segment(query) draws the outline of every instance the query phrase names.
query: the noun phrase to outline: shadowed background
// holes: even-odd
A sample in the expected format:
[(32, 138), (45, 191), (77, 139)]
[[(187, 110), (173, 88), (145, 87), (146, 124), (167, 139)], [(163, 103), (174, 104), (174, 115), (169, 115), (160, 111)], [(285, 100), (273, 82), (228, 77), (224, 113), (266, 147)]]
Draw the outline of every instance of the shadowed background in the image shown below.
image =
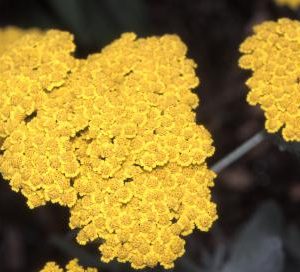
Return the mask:
[[(245, 100), (247, 92), (244, 82), (250, 74), (238, 68), (237, 62), (239, 57), (238, 48), (243, 39), (251, 34), (252, 26), (263, 21), (283, 17), (300, 18), (300, 12), (292, 11), (287, 8), (278, 7), (270, 0), (191, 0), (187, 1), (177, 0), (45, 0), (33, 1), (0, 0), (0, 27), (14, 25), (24, 28), (36, 27), (44, 29), (55, 28), (69, 31), (74, 34), (77, 47), (77, 56), (84, 58), (90, 53), (98, 51), (125, 32), (133, 31), (141, 37), (171, 33), (178, 34), (189, 48), (188, 55), (198, 63), (197, 75), (201, 78), (201, 86), (195, 90), (201, 99), (200, 106), (197, 110), (197, 120), (206, 126), (213, 135), (217, 152), (208, 163), (212, 165), (264, 127), (264, 117), (259, 109), (248, 105)], [(270, 141), (265, 141), (233, 165), (222, 171), (216, 180), (216, 185), (213, 189), (213, 198), (218, 205), (219, 219), (210, 233), (201, 233), (197, 231), (187, 238), (186, 254), (177, 262), (174, 271), (241, 272), (254, 271), (269, 272), (279, 271), (293, 272), (300, 271), (300, 234), (299, 230), (300, 216), (300, 175), (299, 162), (293, 154), (283, 151)], [(107, 265), (100, 263), (97, 253), (97, 245), (79, 247), (73, 242), (74, 234), (68, 230), (68, 210), (51, 204), (31, 211), (28, 209), (22, 196), (11, 191), (7, 183), (1, 179), (0, 186), (0, 271), (38, 271), (49, 259), (64, 264), (73, 257), (78, 257), (81, 263), (99, 267), (103, 271), (131, 271), (128, 265), (114, 263)]]

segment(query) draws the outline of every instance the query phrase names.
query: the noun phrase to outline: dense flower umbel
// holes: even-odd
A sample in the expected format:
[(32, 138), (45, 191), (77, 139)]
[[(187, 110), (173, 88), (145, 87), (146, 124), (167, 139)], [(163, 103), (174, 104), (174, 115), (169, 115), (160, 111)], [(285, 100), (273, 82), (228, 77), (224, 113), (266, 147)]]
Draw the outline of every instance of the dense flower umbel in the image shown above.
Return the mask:
[(275, 2), (279, 5), (285, 6), (283, 5), (290, 7), (291, 9), (295, 9), (299, 8), (300, 4), (300, 0), (275, 0)]
[(299, 125), (300, 121), (300, 59), (300, 22), (282, 18), (277, 22), (265, 22), (255, 27), (254, 30), (255, 34), (244, 41), (239, 49), (244, 54), (240, 59), (239, 63), (242, 68), (253, 70), (253, 75), (246, 83), (250, 90), (247, 99), (250, 105), (260, 104), (265, 113), (266, 121), (265, 126), (268, 132), (274, 133), (282, 129), (283, 138), (287, 141), (300, 141), (300, 129)]
[(66, 265), (65, 269), (63, 269), (58, 265), (54, 262), (48, 262), (40, 272), (97, 272), (99, 271), (95, 268), (84, 268), (78, 264), (78, 260), (77, 259), (73, 259)]
[[(108, 262), (116, 258), (121, 262), (130, 262), (133, 268), (152, 267), (160, 263), (166, 268), (173, 268), (173, 262), (184, 253), (184, 241), (182, 237), (191, 233), (195, 226), (202, 231), (207, 231), (217, 217), (215, 204), (210, 201), (211, 197), (209, 187), (213, 186), (214, 173), (207, 168), (205, 160), (214, 153), (211, 136), (203, 126), (195, 124), (195, 114), (193, 110), (198, 106), (198, 97), (190, 91), (199, 84), (194, 70), (197, 64), (185, 57), (186, 47), (176, 35), (138, 39), (131, 33), (127, 33), (97, 54), (81, 61), (76, 70), (69, 74), (62, 85), (56, 85), (52, 92), (44, 91), (45, 98), (37, 109), (37, 116), (26, 122), (22, 121), (6, 139), (2, 148), (4, 152), (0, 165), (0, 169), (14, 190), (20, 190), (28, 199), (28, 205), (33, 208), (48, 201), (71, 207), (70, 227), (80, 229), (77, 239), (81, 245), (101, 238), (103, 242), (100, 248), (103, 261)], [(49, 32), (47, 37), (56, 36), (57, 32)]]

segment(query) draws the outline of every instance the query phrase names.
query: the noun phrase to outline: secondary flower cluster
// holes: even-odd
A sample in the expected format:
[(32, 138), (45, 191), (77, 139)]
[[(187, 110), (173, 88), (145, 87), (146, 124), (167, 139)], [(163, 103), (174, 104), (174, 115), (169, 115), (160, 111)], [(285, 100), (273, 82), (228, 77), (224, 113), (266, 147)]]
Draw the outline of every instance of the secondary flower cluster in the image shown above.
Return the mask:
[[(19, 191), (27, 197), (29, 206), (33, 208), (51, 202), (70, 207), (70, 228), (80, 228), (77, 239), (80, 244), (101, 239), (102, 260), (108, 262), (116, 258), (119, 262), (130, 262), (133, 268), (155, 267), (159, 263), (166, 268), (174, 267), (174, 260), (183, 255), (185, 242), (182, 237), (191, 233), (195, 227), (206, 232), (217, 218), (215, 205), (212, 201), (209, 187), (213, 186), (214, 173), (208, 169), (205, 160), (214, 153), (211, 136), (203, 126), (195, 124), (195, 114), (193, 110), (198, 106), (198, 97), (190, 91), (200, 83), (194, 72), (196, 64), (186, 57), (186, 47), (176, 35), (139, 39), (132, 33), (125, 34), (97, 54), (92, 55), (86, 60), (77, 60), (72, 57), (74, 47), (69, 33), (50, 31), (41, 36), (29, 35), (21, 39), (17, 45), (0, 57), (0, 61), (6, 65), (6, 69), (0, 69), (0, 88), (5, 94), (5, 100), (0, 107), (2, 131), (0, 135), (4, 140), (2, 147), (3, 154), (0, 158), (0, 170), (15, 191)], [(26, 97), (30, 107), (24, 108), (21, 103)]]
[(73, 259), (66, 265), (65, 269), (62, 268), (54, 262), (49, 262), (39, 271), (42, 272), (98, 272), (98, 270), (94, 268), (84, 268), (78, 264), (78, 260), (77, 259)]
[(278, 5), (285, 6), (283, 5), (290, 7), (288, 8), (294, 9), (294, 10), (299, 8), (300, 4), (300, 0), (275, 0), (275, 1)]
[(240, 59), (239, 66), (245, 69), (249, 69), (253, 71), (253, 75), (246, 83), (250, 90), (247, 99), (250, 105), (260, 104), (265, 113), (266, 121), (265, 126), (268, 132), (274, 133), (282, 129), (283, 138), (287, 141), (300, 141), (300, 129), (299, 125), (300, 119), (300, 42), (300, 22), (287, 19), (279, 19), (278, 22), (265, 22), (258, 26), (254, 27), (255, 34), (244, 41), (240, 47), (240, 51), (244, 54)]

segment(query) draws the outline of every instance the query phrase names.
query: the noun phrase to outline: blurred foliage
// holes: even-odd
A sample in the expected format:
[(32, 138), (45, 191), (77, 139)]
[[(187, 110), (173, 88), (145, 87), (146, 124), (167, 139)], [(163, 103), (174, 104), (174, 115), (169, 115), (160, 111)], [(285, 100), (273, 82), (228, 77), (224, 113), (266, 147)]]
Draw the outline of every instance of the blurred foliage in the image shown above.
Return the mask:
[(272, 202), (266, 202), (258, 208), (253, 216), (240, 230), (232, 240), (224, 244), (220, 244), (212, 255), (207, 255), (204, 261), (203, 271), (208, 272), (241, 272), (239, 271), (248, 272), (258, 271), (263, 272), (279, 272), (283, 271), (284, 260), (283, 243), (283, 229), (284, 225), (282, 212), (276, 203)]
[(282, 132), (280, 132), (273, 135), (270, 135), (269, 137), (278, 147), (281, 151), (287, 151), (292, 153), (298, 157), (300, 160), (300, 142), (286, 142), (282, 137), (280, 133)]

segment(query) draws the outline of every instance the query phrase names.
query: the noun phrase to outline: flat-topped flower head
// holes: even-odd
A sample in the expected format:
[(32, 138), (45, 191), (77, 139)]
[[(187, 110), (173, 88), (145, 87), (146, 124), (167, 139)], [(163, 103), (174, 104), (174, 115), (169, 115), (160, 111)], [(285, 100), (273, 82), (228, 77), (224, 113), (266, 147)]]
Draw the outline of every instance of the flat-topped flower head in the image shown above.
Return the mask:
[(240, 46), (240, 50), (243, 55), (239, 60), (239, 64), (241, 68), (252, 70), (252, 76), (246, 83), (250, 90), (247, 100), (250, 105), (260, 105), (264, 112), (266, 118), (265, 127), (268, 132), (273, 133), (281, 131), (283, 138), (287, 141), (300, 141), (300, 126), (299, 128), (300, 117), (300, 22), (288, 19), (280, 19), (276, 22), (268, 21), (254, 27), (254, 35), (246, 39)]
[(65, 269), (61, 268), (59, 265), (54, 262), (47, 262), (45, 266), (39, 271), (42, 272), (97, 272), (99, 271), (95, 268), (89, 268), (91, 267), (85, 268), (83, 267), (78, 264), (78, 260), (77, 259), (73, 259), (66, 265)]
[(0, 169), (14, 190), (19, 191), (27, 197), (29, 206), (33, 208), (51, 202), (70, 207), (70, 227), (80, 229), (76, 240), (81, 244), (99, 240), (104, 241), (99, 248), (102, 255), (101, 259), (106, 262), (116, 259), (121, 262), (130, 262), (133, 268), (153, 267), (160, 264), (166, 268), (172, 268), (176, 259), (183, 255), (185, 242), (183, 237), (190, 234), (196, 226), (200, 231), (208, 231), (217, 217), (215, 204), (211, 202), (210, 186), (212, 187), (215, 174), (207, 168), (206, 159), (214, 154), (210, 133), (202, 126), (195, 123), (195, 109), (198, 105), (198, 97), (191, 91), (200, 83), (195, 74), (196, 63), (186, 57), (187, 48), (176, 35), (137, 39), (134, 33), (126, 33), (110, 45), (104, 48), (101, 53), (92, 55), (86, 60), (81, 60), (76, 69), (65, 78), (64, 83), (47, 92), (38, 109), (37, 116), (28, 121), (17, 126), (5, 140), (2, 147), (4, 153), (0, 161)]
[(281, 6), (287, 6), (292, 9), (295, 10), (299, 8), (300, 6), (300, 0), (275, 0), (276, 4), (277, 4)]

